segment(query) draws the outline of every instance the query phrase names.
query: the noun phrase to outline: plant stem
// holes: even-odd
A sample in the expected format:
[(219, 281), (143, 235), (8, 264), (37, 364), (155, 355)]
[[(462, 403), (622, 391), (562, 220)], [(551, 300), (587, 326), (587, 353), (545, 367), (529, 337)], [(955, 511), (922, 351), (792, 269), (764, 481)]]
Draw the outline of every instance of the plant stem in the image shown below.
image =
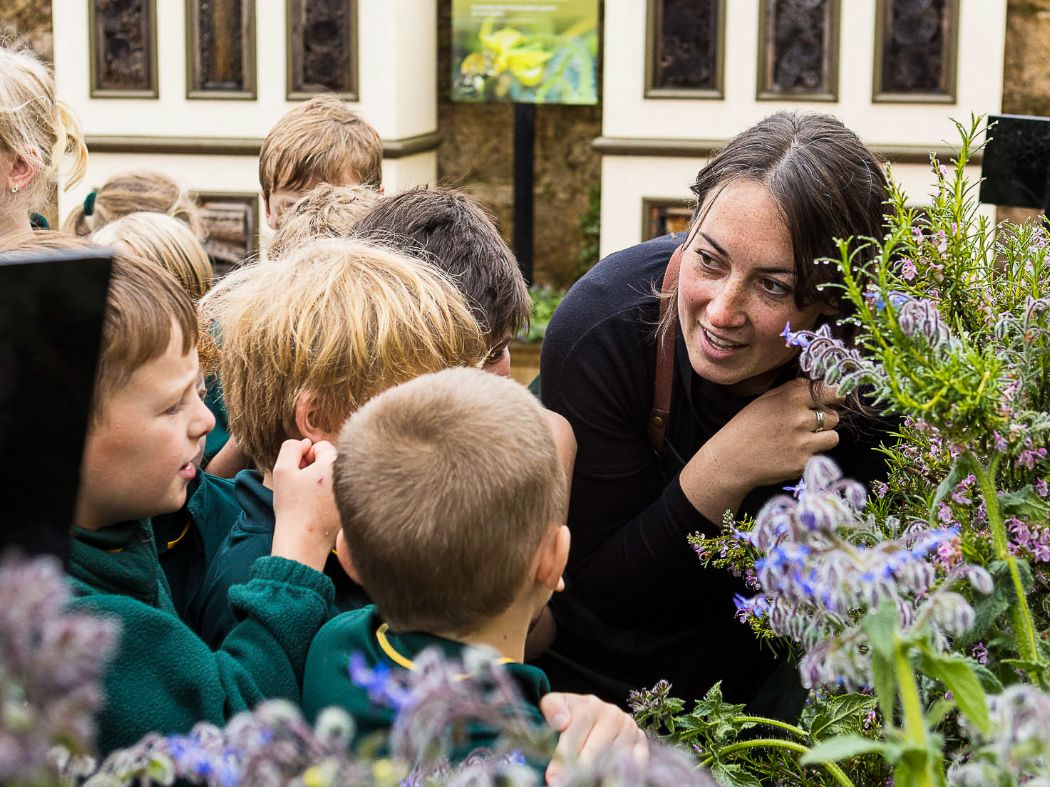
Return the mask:
[(977, 458), (971, 455), (974, 474), (978, 482), (984, 502), (989, 526), (997, 558), (1006, 563), (1017, 600), (1010, 608), (1015, 645), (1019, 656), (1025, 661), (1035, 664), (1040, 662), (1036, 641), (1034, 625), (1016, 559), (1009, 549), (1006, 526), (1000, 509), (995, 481), (995, 467), (998, 460), (994, 458), (988, 468), (984, 467)]
[[(700, 763), (700, 767), (707, 767), (714, 761), (725, 755), (744, 750), (763, 747), (785, 749), (803, 755), (809, 752), (809, 748), (801, 744), (780, 739), (751, 739), (730, 744), (707, 757)], [(840, 767), (834, 763), (827, 762), (821, 764), (838, 784), (844, 787), (855, 787), (855, 785)]]
[(929, 753), (930, 747), (929, 738), (916, 679), (907, 655), (907, 648), (898, 641), (894, 648), (894, 663), (903, 715), (904, 732), (909, 743), (926, 752), (925, 763), (918, 780), (919, 787), (934, 787), (935, 782), (932, 773), (934, 763)]
[(740, 716), (732, 719), (731, 723), (736, 724), (752, 723), (759, 725), (774, 727), (782, 729), (802, 738), (809, 738), (809, 732), (797, 726), (786, 723), (778, 720), (765, 717), (755, 716)]

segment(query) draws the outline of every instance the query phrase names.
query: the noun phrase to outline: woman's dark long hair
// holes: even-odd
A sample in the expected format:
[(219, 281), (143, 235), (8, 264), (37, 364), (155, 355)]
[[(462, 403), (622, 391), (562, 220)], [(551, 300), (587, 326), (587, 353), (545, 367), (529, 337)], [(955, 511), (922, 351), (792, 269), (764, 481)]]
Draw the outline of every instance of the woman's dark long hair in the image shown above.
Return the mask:
[[(751, 180), (767, 186), (777, 205), (792, 240), (795, 271), (795, 303), (800, 307), (817, 302), (845, 311), (841, 293), (833, 287), (820, 291), (819, 285), (841, 280), (835, 265), (814, 264), (816, 259), (839, 256), (835, 239), (855, 237), (854, 247), (864, 244), (860, 237), (881, 238), (884, 232), (884, 215), (888, 186), (881, 161), (863, 144), (856, 134), (831, 115), (779, 111), (737, 135), (700, 170), (691, 189), (698, 202), (689, 233), (690, 238), (699, 224), (707, 199), (735, 180)], [(676, 297), (668, 311), (670, 325), (674, 326), (677, 316)]]

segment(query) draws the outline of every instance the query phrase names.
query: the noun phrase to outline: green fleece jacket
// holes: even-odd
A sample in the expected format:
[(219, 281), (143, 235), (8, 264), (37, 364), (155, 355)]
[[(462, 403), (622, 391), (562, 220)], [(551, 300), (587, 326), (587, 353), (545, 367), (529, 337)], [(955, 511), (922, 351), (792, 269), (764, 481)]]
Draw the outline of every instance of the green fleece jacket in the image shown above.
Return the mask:
[(160, 563), (168, 583), (175, 609), (180, 617), (192, 626), (187, 612), (200, 591), (206, 573), (220, 546), (242, 511), (234, 493), (234, 480), (222, 478), (200, 471), (189, 484), (186, 504), (179, 511), (151, 518)]
[(185, 733), (199, 720), (218, 724), (268, 698), (284, 698), (298, 702), (308, 646), (326, 618), (333, 592), (331, 582), (322, 574), (300, 563), (276, 557), (264, 557), (254, 564), (249, 582), (230, 589), (230, 601), (243, 620), (215, 653), (177, 617), (157, 555), (149, 521), (122, 523), (96, 532), (75, 528), (69, 564), (75, 608), (118, 619), (121, 629), (119, 645), (103, 676), (106, 704), (98, 718), (100, 753), (133, 744), (148, 732)]
[[(307, 719), (314, 720), (325, 707), (338, 706), (348, 711), (355, 721), (355, 743), (376, 732), (388, 732), (395, 721), (395, 709), (371, 702), (366, 689), (352, 682), (349, 675), (350, 656), (356, 653), (362, 654), (366, 665), (371, 669), (383, 664), (394, 673), (415, 667), (413, 661), (424, 649), (436, 647), (448, 658), (461, 660), (467, 645), (421, 632), (397, 633), (381, 629), (383, 621), (373, 604), (338, 616), (326, 623), (310, 647), (303, 687), (303, 709)], [(529, 665), (511, 662), (504, 665), (521, 692), (525, 704), (523, 708), (538, 727), (546, 724), (538, 706), (540, 699), (551, 690), (548, 679), (541, 669)], [(459, 761), (478, 748), (492, 748), (497, 731), (481, 725), (470, 725), (467, 730), (468, 740), (452, 753), (452, 760)], [(541, 774), (548, 765), (544, 763), (529, 763)]]

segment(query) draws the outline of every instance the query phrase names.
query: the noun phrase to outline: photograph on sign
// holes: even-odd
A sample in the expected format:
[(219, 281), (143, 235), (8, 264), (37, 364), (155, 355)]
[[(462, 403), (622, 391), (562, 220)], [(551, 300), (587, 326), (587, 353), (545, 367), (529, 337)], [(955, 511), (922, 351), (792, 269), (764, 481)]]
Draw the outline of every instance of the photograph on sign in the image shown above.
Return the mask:
[(598, 0), (549, 0), (545, 2), (516, 2), (512, 0), (452, 0), (452, 100), (468, 102), (509, 102), (543, 104), (597, 104)]

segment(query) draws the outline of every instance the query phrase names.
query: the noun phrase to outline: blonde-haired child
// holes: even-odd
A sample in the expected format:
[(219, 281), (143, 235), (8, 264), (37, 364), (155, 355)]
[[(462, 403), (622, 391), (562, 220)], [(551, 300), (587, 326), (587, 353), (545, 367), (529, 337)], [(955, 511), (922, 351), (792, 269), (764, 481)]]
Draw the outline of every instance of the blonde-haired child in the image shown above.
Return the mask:
[[(198, 394), (197, 317), (191, 300), (168, 272), (117, 248), (108, 289), (92, 415), (86, 437), (68, 567), (74, 608), (120, 620), (120, 643), (102, 678), (106, 704), (97, 718), (100, 753), (133, 743), (152, 730), (182, 734), (202, 720), (218, 724), (270, 697), (298, 700), (308, 644), (326, 617), (332, 593), (331, 582), (317, 571), (330, 553), (338, 523), (328, 484), (335, 449), (328, 443), (288, 442), (274, 471), (278, 509), (272, 556), (256, 562), (251, 580), (234, 592), (235, 604), (246, 622), (232, 633), (218, 653), (209, 649), (177, 616), (159, 564), (150, 518), (182, 506), (194, 469), (192, 460), (200, 438), (213, 423)], [(85, 239), (46, 237), (37, 248), (99, 248)]]
[(53, 76), (48, 67), (27, 48), (0, 46), (0, 241), (13, 242), (32, 233), (31, 213), (42, 208), (49, 190), (58, 180), (60, 166), (67, 155), (73, 158), (65, 188), (70, 187), (82, 178), (86, 167), (87, 153), (78, 121), (70, 109), (56, 97)]
[(280, 118), (267, 135), (260, 149), (259, 176), (267, 224), (275, 229), (280, 216), (307, 191), (322, 182), (337, 185), (363, 185), (381, 189), (382, 175), (383, 142), (377, 131), (337, 96), (329, 94), (315, 97), (295, 107)]
[(214, 280), (213, 269), (205, 249), (186, 223), (166, 214), (145, 211), (128, 214), (92, 233), (92, 239), (100, 244), (112, 246), (121, 244), (137, 255), (153, 261), (171, 272), (194, 301), (199, 301), (210, 289)]
[(381, 194), (372, 187), (360, 185), (338, 186), (322, 183), (310, 190), (281, 215), (274, 235), (267, 250), (267, 259), (274, 260), (293, 251), (299, 246), (311, 240), (326, 238), (350, 237), (358, 223), (369, 213), (381, 198)]
[(204, 239), (204, 234), (197, 207), (186, 191), (172, 178), (162, 173), (148, 170), (137, 170), (114, 175), (101, 186), (89, 193), (81, 204), (74, 207), (63, 223), (63, 230), (70, 234), (89, 235), (115, 220), (135, 212), (149, 212), (164, 213), (185, 223), (198, 239)]
[[(389, 249), (354, 240), (332, 239), (309, 242), (280, 263), (243, 266), (226, 277), (202, 303), (203, 318), (223, 337), (219, 365), (233, 438), (262, 472), (246, 469), (235, 477), (235, 492), (243, 511), (211, 565), (202, 596), (190, 616), (207, 642), (220, 643), (236, 621), (227, 598), (228, 588), (243, 581), (257, 558), (268, 553), (273, 533), (273, 506), (269, 472), (283, 440), (290, 438), (333, 439), (348, 416), (380, 391), (420, 375), (448, 367), (479, 365), (487, 350), (483, 335), (464, 298), (439, 269)], [(333, 558), (327, 570), (337, 585), (337, 602), (332, 611), (360, 606), (366, 599)]]
[[(209, 472), (199, 471), (189, 484), (186, 504), (175, 512), (153, 517), (153, 527), (161, 566), (167, 578), (175, 608), (181, 617), (185, 617), (190, 603), (197, 595), (209, 565), (240, 511), (230, 479), (213, 474), (209, 463)], [(139, 211), (120, 218), (93, 233), (91, 239), (95, 242), (134, 254), (171, 273), (195, 304), (212, 287), (213, 277), (211, 264), (200, 242), (184, 222), (165, 214)], [(202, 458), (207, 454), (207, 438), (201, 445)]]

